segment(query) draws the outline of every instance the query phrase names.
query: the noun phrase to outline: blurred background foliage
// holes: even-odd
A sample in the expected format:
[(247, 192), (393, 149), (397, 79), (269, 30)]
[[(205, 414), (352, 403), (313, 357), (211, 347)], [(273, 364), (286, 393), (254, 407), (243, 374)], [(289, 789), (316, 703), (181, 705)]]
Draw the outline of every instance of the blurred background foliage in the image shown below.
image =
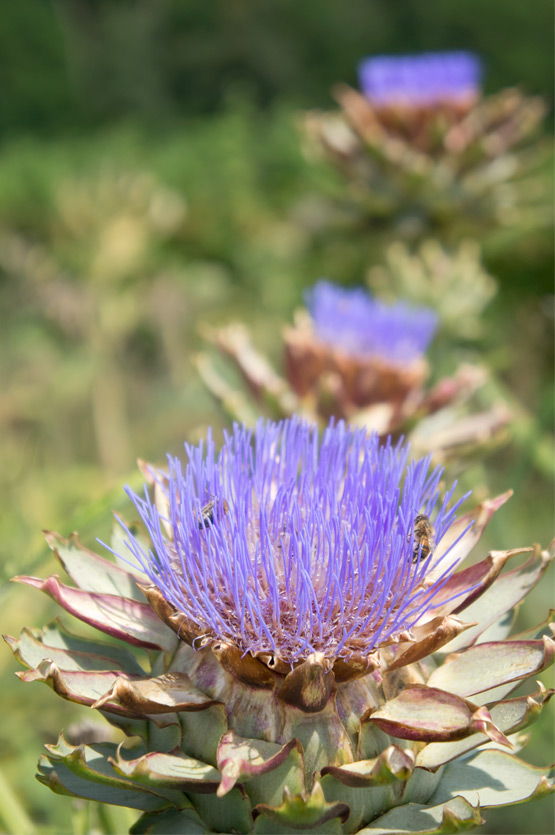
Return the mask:
[[(39, 528), (80, 529), (85, 541), (108, 536), (111, 508), (124, 508), (122, 483), (137, 481), (133, 471), (135, 457), (161, 461), (166, 451), (179, 453), (184, 437), (197, 438), (207, 425), (224, 426), (224, 418), (199, 382), (191, 359), (202, 346), (198, 326), (238, 319), (250, 323), (256, 343), (279, 364), (280, 332), (309, 285), (322, 276), (346, 284), (401, 285), (403, 254), (388, 237), (329, 222), (323, 197), (342, 186), (335, 171), (305, 156), (300, 129), (302, 110), (331, 107), (330, 86), (340, 80), (356, 85), (355, 63), (365, 54), (444, 49), (473, 49), (485, 59), (487, 92), (515, 84), (552, 102), (552, 1), (478, 0), (447, 4), (441, 0), (367, 0), (300, 2), (285, 0), (21, 0), (3, 5), (0, 44), (3, 68), (0, 119), (0, 452), (2, 630), (14, 634), (55, 614), (50, 602), (5, 582), (13, 573), (45, 573), (53, 567)], [(483, 460), (470, 461), (461, 475), (465, 485), (517, 491), (509, 509), (496, 516), (484, 547), (506, 548), (550, 539), (553, 525), (553, 231), (543, 226), (520, 233), (488, 235), (481, 240), (483, 265), (500, 288), (470, 336), (453, 330), (430, 355), (434, 378), (453, 371), (459, 361), (478, 361), (493, 370), (496, 386), (516, 411), (511, 443)], [(32, 778), (41, 746), (83, 713), (36, 684), (23, 689), (12, 673), (19, 667), (5, 648), (0, 655), (5, 709), (0, 738), (0, 830), (8, 832), (120, 832), (130, 824), (125, 812), (99, 811), (51, 794)], [(531, 806), (489, 814), (485, 832), (551, 832), (554, 827), (549, 799)], [(539, 764), (553, 759), (548, 717), (534, 728), (527, 759)], [(542, 617), (553, 596), (548, 577), (520, 613), (522, 628)]]
[(530, 93), (544, 93), (550, 100), (554, 85), (551, 64), (553, 6), (548, 0), (534, 0), (533, 8), (511, 0), (468, 0), (446, 6), (442, 0), (391, 2), (387, 0), (350, 0), (348, 9), (334, 0), (300, 3), (290, 0), (189, 0), (33, 0), (21, 0), (4, 8), (1, 46), (4, 57), (3, 102), (0, 126), (3, 134), (30, 130), (59, 135), (134, 118), (159, 130), (189, 115), (205, 115), (221, 108), (231, 85), (246, 86), (259, 107), (284, 98), (303, 107), (328, 106), (330, 85), (340, 80), (355, 84), (355, 64), (360, 57), (374, 53), (471, 48), (484, 57), (487, 69), (486, 91), (521, 83)]

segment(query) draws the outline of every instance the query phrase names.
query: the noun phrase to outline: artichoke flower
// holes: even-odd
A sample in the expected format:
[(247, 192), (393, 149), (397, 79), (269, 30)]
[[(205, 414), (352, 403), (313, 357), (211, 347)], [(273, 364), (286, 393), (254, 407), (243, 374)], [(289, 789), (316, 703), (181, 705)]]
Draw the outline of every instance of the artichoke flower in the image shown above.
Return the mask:
[[(66, 699), (94, 708), (128, 737), (124, 742), (70, 743), (63, 735), (40, 761), (38, 778), (57, 792), (130, 807), (143, 812), (131, 831), (146, 833), (447, 833), (481, 824), (481, 809), (538, 798), (554, 788), (543, 769), (530, 766), (514, 754), (525, 742), (520, 730), (538, 715), (553, 692), (542, 687), (528, 695), (508, 698), (517, 685), (553, 662), (554, 645), (547, 624), (508, 639), (514, 608), (541, 577), (551, 557), (537, 547), (494, 552), (465, 568), (460, 567), (491, 517), (509, 497), (507, 493), (458, 516), (463, 498), (454, 501), (455, 487), (444, 489), (441, 469), (431, 467), (429, 458), (410, 461), (403, 442), (381, 444), (377, 435), (331, 422), (320, 438), (316, 427), (295, 418), (278, 424), (260, 421), (254, 430), (236, 425), (217, 454), (212, 440), (187, 448), (187, 464), (170, 457), (167, 471), (142, 464), (147, 483), (142, 495), (130, 494), (143, 526), (121, 524), (112, 546), (116, 562), (85, 549), (74, 534), (68, 541), (50, 532), (46, 537), (75, 586), (58, 579), (16, 578), (47, 593), (69, 613), (127, 646), (75, 635), (57, 623), (7, 639), (18, 658), (31, 669), (19, 674), (24, 681), (44, 681)], [(525, 564), (503, 571), (506, 564), (525, 552)]]
[(284, 336), (286, 374), (296, 393), (301, 397), (316, 393), (319, 410), (341, 417), (351, 417), (354, 412), (379, 404), (389, 406), (390, 418), (385, 427), (386, 432), (398, 427), (402, 420), (403, 407), (408, 401), (417, 399), (428, 373), (428, 366), (424, 356), (438, 324), (437, 316), (432, 309), (411, 307), (403, 302), (387, 305), (371, 297), (363, 288), (344, 289), (327, 281), (317, 283), (307, 295), (308, 317), (298, 317), (296, 327), (286, 329)]
[(549, 201), (546, 183), (537, 175), (547, 150), (533, 140), (545, 113), (545, 105), (539, 97), (527, 97), (519, 89), (506, 89), (494, 95), (481, 96), (481, 65), (477, 56), (467, 52), (441, 52), (407, 56), (374, 56), (359, 62), (359, 92), (344, 83), (336, 86), (332, 92), (341, 109), (337, 112), (308, 112), (305, 123), (309, 149), (333, 164), (349, 182), (348, 202), (358, 215), (378, 222), (394, 218), (398, 231), (415, 238), (431, 227), (459, 226), (465, 231), (483, 235), (484, 228), (502, 226), (543, 226), (549, 223)]
[(500, 402), (484, 410), (477, 410), (471, 400), (488, 378), (484, 370), (467, 364), (461, 365), (452, 377), (442, 378), (432, 388), (426, 389), (429, 367), (425, 354), (437, 327), (439, 316), (430, 308), (401, 301), (386, 303), (374, 298), (363, 287), (346, 289), (327, 281), (319, 281), (306, 295), (307, 309), (298, 311), (293, 326), (284, 328), (284, 378), (275, 372), (268, 361), (255, 348), (245, 327), (235, 323), (213, 331), (205, 329), (204, 334), (239, 371), (255, 404), (255, 408), (221, 376), (206, 354), (198, 356), (195, 363), (204, 383), (232, 420), (254, 423), (262, 409), (275, 419), (298, 414), (324, 425), (333, 417), (376, 431), (384, 438), (391, 434), (409, 434), (415, 448), (422, 454), (434, 450), (437, 460), (474, 452), (498, 441), (510, 419), (509, 409)]

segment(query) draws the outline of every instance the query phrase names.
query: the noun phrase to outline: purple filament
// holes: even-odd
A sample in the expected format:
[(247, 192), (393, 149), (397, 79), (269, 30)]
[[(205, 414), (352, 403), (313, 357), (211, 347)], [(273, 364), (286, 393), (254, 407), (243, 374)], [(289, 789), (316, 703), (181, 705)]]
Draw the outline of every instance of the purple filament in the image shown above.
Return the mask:
[(326, 281), (320, 281), (307, 293), (306, 300), (316, 336), (324, 342), (341, 349), (350, 355), (362, 357), (378, 357), (397, 363), (408, 363), (424, 354), (435, 332), (438, 319), (434, 311), (427, 308), (414, 308), (403, 302), (386, 304), (374, 299), (362, 288), (346, 289)]
[[(244, 652), (270, 651), (289, 663), (319, 650), (331, 658), (369, 652), (411, 626), (434, 607), (434, 595), (454, 570), (448, 566), (435, 583), (423, 583), (432, 556), (413, 562), (414, 518), (422, 511), (431, 517), (438, 543), (452, 523), (463, 498), (449, 507), (454, 488), (440, 501), (441, 468), (430, 469), (430, 457), (408, 462), (408, 447), (402, 443), (380, 445), (379, 436), (332, 421), (319, 439), (317, 428), (295, 417), (277, 424), (260, 420), (254, 430), (235, 425), (217, 455), (212, 438), (197, 447), (186, 445), (187, 465), (170, 456), (168, 475), (158, 472), (159, 485), (169, 501), (169, 518), (163, 518), (145, 486), (144, 496), (127, 489), (153, 541), (148, 553), (127, 527), (127, 546), (133, 558), (170, 603), (195, 626), (199, 634), (234, 643)], [(214, 502), (211, 519), (203, 522), (202, 510), (210, 500)]]
[(363, 59), (358, 66), (360, 87), (365, 96), (373, 103), (379, 106), (384, 106), (401, 104), (421, 106), (464, 101), (479, 94), (482, 69), (480, 59), (472, 53), (464, 51), (425, 53), (409, 56), (376, 56)]

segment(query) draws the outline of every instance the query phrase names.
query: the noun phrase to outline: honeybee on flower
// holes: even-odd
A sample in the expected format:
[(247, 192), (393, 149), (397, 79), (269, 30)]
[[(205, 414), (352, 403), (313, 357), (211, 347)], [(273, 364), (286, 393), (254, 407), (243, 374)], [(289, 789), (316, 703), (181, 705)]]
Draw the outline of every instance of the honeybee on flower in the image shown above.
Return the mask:
[(413, 562), (417, 562), (421, 559), (426, 560), (435, 547), (434, 540), (434, 529), (429, 518), (426, 514), (419, 514), (415, 517), (414, 524), (414, 529), (410, 532), (409, 537), (413, 537), (413, 553), (412, 558)]

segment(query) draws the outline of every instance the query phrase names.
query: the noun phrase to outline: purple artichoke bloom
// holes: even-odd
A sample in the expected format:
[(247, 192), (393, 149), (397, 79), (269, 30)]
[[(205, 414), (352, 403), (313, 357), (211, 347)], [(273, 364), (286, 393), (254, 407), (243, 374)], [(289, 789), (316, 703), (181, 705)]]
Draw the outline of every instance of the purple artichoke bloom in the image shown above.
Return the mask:
[[(61, 736), (39, 761), (37, 778), (56, 792), (125, 807), (143, 813), (129, 831), (157, 834), (314, 832), (443, 834), (479, 826), (484, 807), (528, 801), (555, 790), (547, 769), (531, 766), (513, 754), (524, 743), (520, 730), (536, 718), (555, 691), (540, 684), (534, 692), (506, 699), (523, 680), (544, 671), (555, 659), (551, 617), (509, 641), (514, 609), (541, 578), (554, 555), (537, 547), (492, 552), (479, 561), (460, 568), (494, 513), (510, 498), (508, 492), (455, 519), (460, 501), (451, 504), (454, 488), (442, 492), (440, 469), (431, 469), (429, 458), (409, 462), (404, 443), (380, 445), (376, 435), (331, 422), (320, 438), (314, 426), (295, 417), (278, 424), (259, 422), (253, 431), (236, 424), (217, 455), (213, 442), (186, 447), (188, 463), (170, 457), (168, 471), (140, 465), (149, 486), (142, 497), (129, 492), (146, 526), (151, 545), (135, 527), (117, 526), (110, 548), (121, 557), (114, 563), (83, 546), (75, 533), (68, 540), (50, 531), (45, 536), (74, 585), (64, 584), (58, 576), (15, 578), (53, 598), (66, 612), (91, 626), (86, 636), (73, 634), (59, 621), (5, 639), (27, 670), (19, 674), (23, 682), (43, 681), (64, 698), (93, 709), (118, 728), (117, 740), (108, 730), (102, 741)], [(524, 564), (505, 571), (506, 563), (525, 552)], [(98, 641), (94, 629), (118, 641)]]
[[(380, 445), (378, 436), (331, 422), (319, 442), (317, 427), (295, 418), (278, 424), (260, 421), (254, 431), (235, 425), (217, 456), (210, 436), (205, 448), (186, 445), (188, 461), (184, 469), (179, 460), (169, 457), (169, 476), (152, 472), (163, 492), (163, 513), (146, 490), (143, 498), (129, 491), (154, 545), (148, 554), (130, 533), (127, 544), (143, 571), (198, 635), (236, 644), (243, 653), (268, 652), (289, 663), (319, 651), (331, 659), (371, 653), (377, 646), (395, 638), (422, 620), (434, 607), (434, 597), (453, 571), (449, 558), (453, 541), (445, 549), (441, 545), (462, 500), (448, 510), (454, 487), (439, 499), (440, 468), (431, 469), (429, 457), (407, 463), (408, 447), (401, 443)], [(432, 518), (437, 546), (435, 552), (415, 539), (415, 519), (420, 513)]]
[(315, 333), (320, 340), (343, 350), (351, 356), (364, 357), (378, 357), (395, 363), (408, 364), (424, 354), (435, 332), (439, 319), (432, 309), (412, 307), (403, 302), (387, 305), (373, 298), (363, 288), (345, 289), (326, 281), (320, 281), (307, 293), (306, 301), (313, 323)]
[(372, 103), (378, 106), (404, 104), (420, 106), (463, 102), (479, 94), (482, 68), (479, 58), (472, 53), (464, 51), (427, 53), (410, 56), (378, 56), (362, 59), (358, 69), (361, 90)]

